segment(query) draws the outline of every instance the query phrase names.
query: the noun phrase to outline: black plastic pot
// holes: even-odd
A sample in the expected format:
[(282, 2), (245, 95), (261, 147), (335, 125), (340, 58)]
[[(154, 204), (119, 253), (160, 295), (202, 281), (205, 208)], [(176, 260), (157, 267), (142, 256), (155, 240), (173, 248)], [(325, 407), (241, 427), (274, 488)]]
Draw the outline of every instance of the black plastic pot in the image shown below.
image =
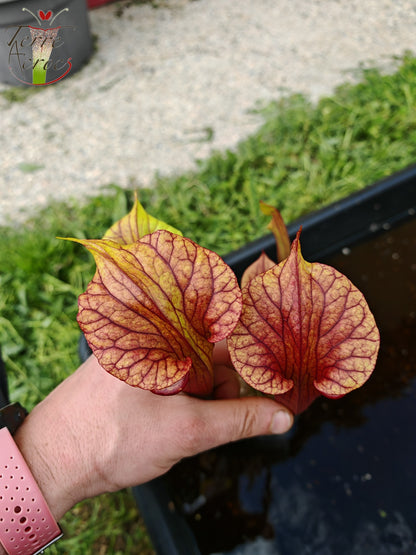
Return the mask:
[[(298, 418), (293, 429), (283, 437), (260, 437), (225, 446), (181, 462), (163, 477), (134, 489), (134, 494), (158, 555), (256, 554), (301, 555), (416, 555), (416, 545), (416, 165), (295, 223), (289, 227), (291, 236), (302, 225), (302, 251), (306, 260), (329, 263), (347, 275), (365, 294), (381, 331), (381, 349), (374, 374), (362, 388), (336, 401), (320, 398)], [(271, 235), (225, 257), (238, 275), (265, 249), (272, 258), (276, 249)]]
[[(80, 69), (92, 54), (92, 39), (90, 30), (86, 0), (45, 0), (41, 2), (37, 0), (13, 0), (4, 2), (0, 0), (0, 82), (15, 85), (33, 85), (32, 74), (32, 69), (34, 62), (33, 45), (52, 40), (52, 51), (48, 60), (42, 62), (40, 57), (38, 65), (47, 64), (46, 84), (51, 84), (71, 75)], [(56, 37), (48, 40), (46, 33), (51, 33), (54, 28)], [(34, 39), (36, 31), (38, 38)]]

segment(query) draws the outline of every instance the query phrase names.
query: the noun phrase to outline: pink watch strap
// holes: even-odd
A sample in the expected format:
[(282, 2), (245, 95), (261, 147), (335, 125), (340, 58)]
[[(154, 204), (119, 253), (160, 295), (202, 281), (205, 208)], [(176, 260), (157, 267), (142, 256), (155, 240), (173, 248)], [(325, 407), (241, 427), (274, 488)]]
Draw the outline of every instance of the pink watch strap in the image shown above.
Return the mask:
[(0, 541), (6, 551), (10, 555), (34, 555), (41, 552), (46, 547), (62, 536), (61, 530), (52, 515), (41, 492), (8, 429), (5, 427), (0, 429)]

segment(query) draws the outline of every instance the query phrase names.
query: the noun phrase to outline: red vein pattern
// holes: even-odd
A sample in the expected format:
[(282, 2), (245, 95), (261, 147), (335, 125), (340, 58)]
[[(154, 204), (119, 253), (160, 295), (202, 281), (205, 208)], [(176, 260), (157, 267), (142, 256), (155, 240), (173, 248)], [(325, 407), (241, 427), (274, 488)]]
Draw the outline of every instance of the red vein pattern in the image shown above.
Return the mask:
[(276, 264), (263, 252), (258, 259), (254, 261), (251, 265), (247, 267), (243, 274), (241, 278), (241, 287), (245, 286), (257, 275), (263, 273), (269, 269), (273, 268)]
[(235, 327), (241, 312), (241, 294), (234, 273), (216, 253), (199, 246), (191, 240), (165, 230), (158, 230), (129, 245), (122, 245), (110, 240), (81, 241), (95, 256), (97, 272), (84, 294), (79, 297), (78, 322), (100, 364), (110, 373), (131, 385), (162, 394), (172, 394), (182, 390), (201, 396), (209, 394), (213, 387), (212, 354), (213, 344), (227, 337)]
[(231, 359), (236, 369), (247, 383), (256, 389), (272, 395), (296, 414), (305, 410), (315, 398), (322, 394), (335, 399), (361, 386), (370, 377), (376, 362), (380, 339), (378, 330), (373, 316), (362, 293), (343, 275), (332, 267), (317, 263), (308, 263), (302, 257), (298, 232), (289, 256), (286, 260), (252, 279), (243, 289), (243, 309), (241, 319), (228, 341)]

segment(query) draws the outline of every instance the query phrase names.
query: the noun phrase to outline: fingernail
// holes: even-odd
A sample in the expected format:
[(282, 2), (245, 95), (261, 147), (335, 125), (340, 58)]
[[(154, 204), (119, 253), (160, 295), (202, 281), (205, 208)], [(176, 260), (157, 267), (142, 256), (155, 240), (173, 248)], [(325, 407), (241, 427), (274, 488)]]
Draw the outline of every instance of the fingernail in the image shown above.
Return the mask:
[(271, 432), (275, 434), (281, 434), (287, 432), (291, 428), (292, 424), (292, 417), (287, 411), (283, 410), (279, 410), (273, 415), (271, 425)]

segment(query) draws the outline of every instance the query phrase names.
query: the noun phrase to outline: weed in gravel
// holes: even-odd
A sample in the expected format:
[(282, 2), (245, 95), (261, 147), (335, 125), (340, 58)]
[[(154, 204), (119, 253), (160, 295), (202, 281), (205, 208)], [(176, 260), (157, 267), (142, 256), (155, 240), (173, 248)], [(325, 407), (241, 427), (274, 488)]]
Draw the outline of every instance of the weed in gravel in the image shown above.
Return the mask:
[(16, 86), (12, 86), (0, 91), (0, 94), (9, 104), (14, 103), (22, 103), (35, 94), (38, 94), (42, 87), (36, 87), (34, 86), (30, 87)]

